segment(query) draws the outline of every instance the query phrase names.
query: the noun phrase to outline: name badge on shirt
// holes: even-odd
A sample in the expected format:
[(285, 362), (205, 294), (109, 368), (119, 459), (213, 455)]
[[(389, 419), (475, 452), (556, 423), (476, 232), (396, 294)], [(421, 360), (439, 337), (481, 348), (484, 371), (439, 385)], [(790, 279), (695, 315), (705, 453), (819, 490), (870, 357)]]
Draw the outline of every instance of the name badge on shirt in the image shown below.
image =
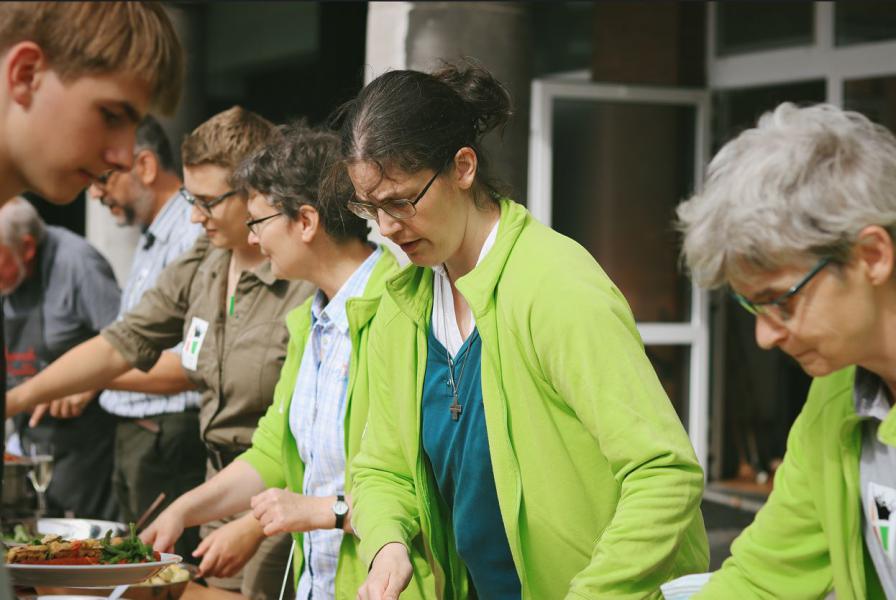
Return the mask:
[(187, 369), (193, 371), (197, 370), (198, 361), (198, 357), (210, 323), (197, 317), (193, 317), (190, 326), (189, 331), (182, 350), (181, 356), (182, 366)]
[(869, 482), (867, 498), (869, 503), (868, 510), (872, 527), (887, 557), (893, 562), (896, 552), (896, 504), (896, 490), (873, 482)]

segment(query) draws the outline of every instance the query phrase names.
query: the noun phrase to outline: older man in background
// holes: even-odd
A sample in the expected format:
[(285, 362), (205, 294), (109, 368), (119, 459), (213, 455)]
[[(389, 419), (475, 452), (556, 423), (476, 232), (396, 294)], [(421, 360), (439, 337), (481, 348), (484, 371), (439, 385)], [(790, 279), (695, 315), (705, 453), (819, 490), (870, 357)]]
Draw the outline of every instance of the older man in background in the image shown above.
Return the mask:
[[(204, 481), (206, 450), (200, 439), (198, 411), (201, 397), (183, 373), (179, 345), (163, 356), (148, 374), (135, 369), (116, 380), (99, 398), (100, 406), (120, 418), (115, 431), (114, 488), (123, 517), (129, 521), (136, 520), (162, 492), (167, 498), (160, 508)], [(90, 188), (90, 194), (106, 205), (120, 226), (139, 225), (143, 234), (137, 246), (129, 276), (123, 290), (119, 317), (135, 307), (145, 291), (154, 286), (160, 272), (193, 245), (202, 228), (190, 222), (191, 207), (181, 192), (182, 183), (178, 174), (170, 142), (157, 120), (148, 115), (138, 126), (132, 169), (125, 171), (113, 171)], [(188, 557), (199, 541), (198, 528), (192, 528), (176, 547), (178, 553)]]
[[(64, 229), (45, 225), (29, 202), (18, 196), (0, 208), (0, 291), (6, 298), (3, 306), (7, 363), (7, 386), (12, 387), (28, 379), (75, 345), (91, 337), (115, 319), (120, 301), (120, 294), (111, 267), (103, 257), (82, 238)], [(88, 392), (62, 399), (54, 404), (53, 414), (70, 418), (58, 419), (52, 416), (31, 427), (25, 414), (15, 420), (23, 452), (28, 453), (31, 446), (51, 446), (55, 465), (53, 477), (46, 492), (49, 512), (58, 515), (70, 512), (80, 517), (115, 519), (118, 513), (117, 504), (112, 497), (111, 488), (114, 418), (90, 401), (96, 393)]]

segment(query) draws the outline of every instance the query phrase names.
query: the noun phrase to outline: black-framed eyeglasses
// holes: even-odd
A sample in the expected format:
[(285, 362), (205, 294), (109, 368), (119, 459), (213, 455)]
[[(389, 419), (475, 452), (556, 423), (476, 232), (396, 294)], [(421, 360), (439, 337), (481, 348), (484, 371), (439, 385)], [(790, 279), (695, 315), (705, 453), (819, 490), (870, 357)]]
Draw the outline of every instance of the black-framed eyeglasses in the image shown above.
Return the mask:
[(423, 197), (434, 182), (444, 169), (444, 165), (443, 168), (436, 171), (426, 184), (413, 200), (403, 199), (390, 200), (386, 201), (381, 204), (376, 204), (355, 199), (349, 200), (347, 204), (349, 210), (360, 218), (367, 219), (378, 220), (378, 211), (381, 209), (391, 217), (398, 220), (407, 219), (413, 217), (416, 213), (416, 205)]
[(787, 321), (793, 316), (789, 306), (789, 301), (797, 294), (826, 266), (833, 260), (829, 256), (819, 260), (817, 264), (797, 283), (790, 288), (786, 292), (771, 300), (759, 302), (753, 302), (737, 292), (730, 290), (732, 297), (748, 312), (756, 316), (770, 316), (781, 321)]
[(263, 217), (257, 219), (247, 220), (245, 223), (250, 232), (257, 236), (261, 235), (260, 234), (261, 228), (258, 227), (260, 224), (270, 220), (276, 217), (283, 216), (283, 212), (276, 212), (276, 213)]
[(239, 193), (237, 190), (231, 190), (211, 199), (207, 201), (198, 198), (183, 186), (181, 186), (180, 191), (181, 194), (190, 205), (195, 205), (201, 212), (207, 216), (212, 216), (211, 212), (214, 207), (230, 197)]

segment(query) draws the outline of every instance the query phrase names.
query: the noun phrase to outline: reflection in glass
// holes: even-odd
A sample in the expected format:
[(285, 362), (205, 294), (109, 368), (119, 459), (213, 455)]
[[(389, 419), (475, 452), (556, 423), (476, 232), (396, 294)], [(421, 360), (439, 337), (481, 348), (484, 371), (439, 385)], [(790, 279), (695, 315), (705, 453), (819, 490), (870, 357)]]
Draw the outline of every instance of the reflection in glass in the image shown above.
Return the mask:
[[(711, 470), (714, 476), (724, 480), (738, 478), (755, 482), (759, 473), (770, 472), (783, 455), (787, 434), (804, 402), (810, 379), (795, 363), (779, 350), (765, 351), (757, 346), (755, 338), (755, 318), (738, 306), (728, 294), (721, 294), (719, 303), (714, 303), (713, 322), (724, 331), (719, 350), (724, 358), (713, 376), (722, 378), (721, 394), (713, 397), (711, 410), (724, 433), (713, 443)], [(716, 92), (713, 97), (712, 153), (747, 128), (753, 127), (760, 116), (786, 100), (801, 105), (824, 102), (826, 98), (825, 82), (821, 80)], [(723, 302), (726, 307), (717, 313)]]
[(718, 91), (713, 94), (712, 150), (713, 154), (725, 143), (745, 129), (755, 126), (758, 118), (765, 112), (773, 109), (782, 102), (788, 101), (801, 105), (826, 101), (825, 80), (814, 80), (796, 83), (739, 89)]
[(716, 3), (716, 30), (717, 54), (721, 56), (749, 52), (812, 44), (813, 40), (814, 2), (778, 2), (726, 1)]
[(896, 39), (896, 5), (891, 1), (882, 2), (850, 1), (835, 2), (835, 42), (837, 46)]
[(554, 102), (552, 206), (552, 224), (556, 230), (573, 238), (590, 251), (626, 297), (638, 322), (678, 322), (690, 320), (690, 284), (678, 269), (678, 240), (673, 225), (675, 205), (692, 190), (695, 112), (694, 107), (563, 99)]
[(887, 127), (892, 131), (896, 133), (896, 76), (850, 80), (844, 82), (843, 94), (844, 102), (844, 108), (862, 113), (870, 119)]
[(651, 345), (645, 347), (645, 351), (664, 389), (683, 424), (687, 428), (687, 412), (689, 389), (689, 375), (690, 347), (682, 345)]
[(54, 452), (53, 445), (49, 442), (41, 441), (29, 444), (28, 448), (29, 460), (32, 468), (28, 473), (28, 477), (37, 495), (38, 501), (38, 515), (43, 516), (47, 513), (46, 491), (52, 479), (54, 460)]

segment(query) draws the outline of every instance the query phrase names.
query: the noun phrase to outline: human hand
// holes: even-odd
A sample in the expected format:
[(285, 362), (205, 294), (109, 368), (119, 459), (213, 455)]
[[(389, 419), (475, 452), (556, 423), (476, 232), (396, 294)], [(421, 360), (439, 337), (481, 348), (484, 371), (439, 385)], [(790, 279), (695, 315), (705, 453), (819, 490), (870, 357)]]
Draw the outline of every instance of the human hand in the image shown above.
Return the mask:
[(181, 512), (172, 504), (161, 513), (139, 536), (144, 543), (152, 545), (155, 551), (169, 553), (173, 552), (174, 545), (181, 536), (185, 528), (185, 519)]
[(48, 411), (52, 417), (65, 419), (78, 417), (82, 414), (89, 402), (93, 400), (96, 395), (95, 391), (88, 391), (74, 394), (52, 401), (47, 404), (41, 404), (35, 408), (29, 421), (29, 427), (35, 427)]
[(203, 558), (199, 566), (199, 575), (203, 577), (230, 577), (238, 573), (257, 551), (265, 536), (258, 522), (252, 515), (248, 514), (217, 529), (203, 539), (192, 555)]
[(332, 508), (336, 497), (322, 497), (301, 495), (284, 489), (271, 488), (251, 498), (252, 514), (262, 526), (265, 535), (270, 536), (280, 533), (309, 531), (317, 529), (328, 529), (334, 527), (335, 517)]
[(413, 571), (409, 558), (407, 548), (402, 544), (393, 542), (382, 547), (376, 555), (363, 585), (358, 589), (357, 600), (398, 600), (400, 594), (407, 586), (410, 581)]

